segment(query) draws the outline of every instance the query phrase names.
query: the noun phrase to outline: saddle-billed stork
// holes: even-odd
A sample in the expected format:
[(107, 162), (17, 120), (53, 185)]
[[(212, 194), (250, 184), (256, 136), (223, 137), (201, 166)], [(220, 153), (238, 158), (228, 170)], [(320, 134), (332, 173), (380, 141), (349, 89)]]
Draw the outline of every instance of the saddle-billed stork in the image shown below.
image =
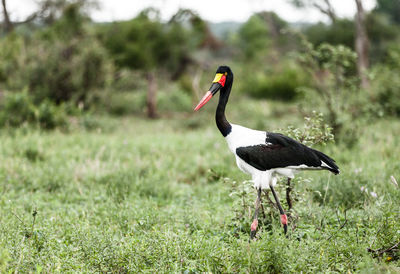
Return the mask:
[(219, 102), (216, 111), (216, 124), (219, 130), (226, 140), (231, 151), (235, 156), (237, 165), (241, 171), (251, 175), (254, 186), (257, 190), (256, 206), (253, 221), (251, 227), (251, 239), (255, 236), (258, 224), (258, 213), (261, 202), (261, 191), (265, 189), (270, 189), (276, 201), (281, 217), (281, 221), (286, 235), (287, 230), (287, 216), (281, 205), (277, 195), (274, 189), (278, 176), (284, 176), (288, 178), (288, 184), (293, 177), (299, 170), (328, 170), (335, 174), (339, 174), (339, 169), (334, 160), (320, 151), (310, 148), (282, 134), (250, 129), (239, 125), (231, 124), (227, 121), (225, 114), (225, 110), (231, 90), (233, 82), (233, 74), (231, 70), (228, 66), (220, 66), (217, 70), (212, 84), (210, 88), (197, 105), (194, 110), (197, 111), (202, 107), (220, 90)]

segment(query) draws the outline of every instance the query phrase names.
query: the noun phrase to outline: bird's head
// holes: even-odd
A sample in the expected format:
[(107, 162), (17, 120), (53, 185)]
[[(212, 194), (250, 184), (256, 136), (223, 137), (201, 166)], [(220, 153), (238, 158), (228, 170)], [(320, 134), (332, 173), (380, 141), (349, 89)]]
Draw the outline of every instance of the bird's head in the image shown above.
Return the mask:
[(221, 66), (217, 69), (215, 77), (210, 88), (203, 97), (195, 108), (194, 110), (197, 111), (207, 103), (219, 90), (224, 88), (226, 85), (228, 81), (230, 84), (233, 78), (233, 74), (231, 70), (228, 66)]

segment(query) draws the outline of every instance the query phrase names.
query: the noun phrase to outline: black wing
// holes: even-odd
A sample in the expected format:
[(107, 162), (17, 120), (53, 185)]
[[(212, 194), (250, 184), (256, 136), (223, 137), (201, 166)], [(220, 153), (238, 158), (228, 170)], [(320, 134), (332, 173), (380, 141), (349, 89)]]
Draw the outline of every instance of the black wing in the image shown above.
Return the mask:
[[(297, 166), (304, 165), (310, 168), (320, 168), (327, 169), (336, 174), (340, 173), (338, 167), (333, 159), (323, 153), (308, 147), (284, 135), (276, 133), (267, 133), (266, 144), (254, 145), (255, 146), (240, 147), (236, 149), (236, 154), (243, 160), (250, 165), (258, 169), (263, 171), (275, 168), (281, 168), (289, 166)], [(322, 164), (322, 160), (326, 165), (326, 166)]]

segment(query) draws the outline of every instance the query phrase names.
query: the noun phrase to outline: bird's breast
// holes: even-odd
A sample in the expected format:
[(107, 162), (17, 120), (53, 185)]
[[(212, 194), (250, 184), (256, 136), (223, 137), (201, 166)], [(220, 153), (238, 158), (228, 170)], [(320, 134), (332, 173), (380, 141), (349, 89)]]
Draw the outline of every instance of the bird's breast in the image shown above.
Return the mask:
[(252, 146), (254, 145), (265, 144), (266, 138), (266, 132), (264, 131), (260, 131), (251, 129), (237, 125), (232, 124), (232, 129), (231, 131), (225, 138), (228, 144), (230, 150), (236, 155), (236, 149), (240, 147)]

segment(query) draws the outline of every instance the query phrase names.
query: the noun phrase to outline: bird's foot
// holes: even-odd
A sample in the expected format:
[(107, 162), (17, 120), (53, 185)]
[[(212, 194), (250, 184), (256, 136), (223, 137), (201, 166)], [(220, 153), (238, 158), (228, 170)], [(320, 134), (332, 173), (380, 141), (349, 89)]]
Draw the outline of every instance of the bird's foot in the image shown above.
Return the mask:
[(281, 222), (283, 226), (284, 230), (285, 235), (287, 232), (287, 216), (286, 214), (282, 214), (281, 217)]
[(250, 238), (253, 239), (255, 237), (258, 225), (258, 219), (254, 219), (251, 225), (251, 229)]
[(282, 225), (287, 225), (287, 215), (286, 214), (282, 214), (281, 217), (281, 221)]

